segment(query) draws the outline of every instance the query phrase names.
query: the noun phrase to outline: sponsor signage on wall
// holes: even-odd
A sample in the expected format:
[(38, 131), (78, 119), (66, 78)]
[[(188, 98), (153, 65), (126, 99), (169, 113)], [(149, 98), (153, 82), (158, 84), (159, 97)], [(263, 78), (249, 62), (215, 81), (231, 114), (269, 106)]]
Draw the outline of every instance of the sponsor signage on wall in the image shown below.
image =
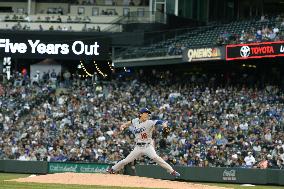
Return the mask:
[(226, 60), (240, 60), (244, 59), (263, 58), (271, 58), (284, 56), (284, 41), (281, 41), (277, 42), (271, 42), (257, 43), (247, 44), (231, 45), (227, 45), (226, 48)]
[(183, 60), (187, 62), (202, 61), (217, 60), (224, 59), (224, 48), (220, 47), (209, 47), (207, 48), (191, 48), (184, 50), (183, 55)]
[(106, 171), (110, 166), (111, 165), (105, 164), (86, 163), (73, 163), (49, 162), (48, 165), (48, 172), (51, 173), (58, 173), (67, 172), (86, 173), (105, 173)]
[(236, 181), (237, 179), (236, 172), (237, 171), (233, 169), (229, 170), (225, 169), (223, 172), (222, 179), (224, 181)]
[(102, 60), (107, 58), (108, 52), (108, 39), (101, 37), (95, 38), (97, 37), (70, 35), (69, 36), (67, 32), (63, 35), (48, 35), (44, 34), (30, 35), (28, 33), (22, 34), (12, 35), (8, 34), (0, 36), (0, 56), (6, 57), (8, 56), (14, 58), (46, 58), (69, 59), (85, 59)]

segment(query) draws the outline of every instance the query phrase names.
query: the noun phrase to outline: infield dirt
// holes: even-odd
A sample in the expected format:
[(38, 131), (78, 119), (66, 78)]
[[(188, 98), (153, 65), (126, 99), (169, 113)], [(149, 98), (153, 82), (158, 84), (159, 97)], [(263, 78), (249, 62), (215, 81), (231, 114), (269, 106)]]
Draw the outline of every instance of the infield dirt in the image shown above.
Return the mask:
[(186, 182), (173, 181), (157, 179), (148, 178), (135, 176), (120, 175), (106, 174), (99, 174), (77, 173), (58, 173), (52, 174), (42, 175), (24, 178), (14, 179), (9, 181), (23, 182), (44, 183), (70, 184), (85, 185), (115, 186), (126, 187), (132, 187), (155, 188), (160, 188), (181, 189), (222, 189), (222, 187), (202, 185), (203, 184), (198, 184)]

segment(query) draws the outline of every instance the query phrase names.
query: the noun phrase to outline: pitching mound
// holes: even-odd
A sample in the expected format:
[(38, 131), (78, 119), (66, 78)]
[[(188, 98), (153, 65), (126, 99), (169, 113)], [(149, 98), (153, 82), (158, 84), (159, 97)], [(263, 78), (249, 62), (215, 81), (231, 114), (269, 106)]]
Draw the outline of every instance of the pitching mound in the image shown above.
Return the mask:
[(142, 177), (134, 176), (121, 175), (103, 174), (98, 174), (76, 173), (58, 173), (56, 174), (52, 174), (36, 176), (24, 178), (14, 179), (10, 181), (24, 182), (45, 183), (67, 184), (90, 185), (112, 186), (129, 187), (133, 187), (156, 188), (161, 188), (182, 189), (221, 189), (222, 187), (209, 186), (205, 185), (189, 183), (185, 182), (172, 181), (156, 179)]

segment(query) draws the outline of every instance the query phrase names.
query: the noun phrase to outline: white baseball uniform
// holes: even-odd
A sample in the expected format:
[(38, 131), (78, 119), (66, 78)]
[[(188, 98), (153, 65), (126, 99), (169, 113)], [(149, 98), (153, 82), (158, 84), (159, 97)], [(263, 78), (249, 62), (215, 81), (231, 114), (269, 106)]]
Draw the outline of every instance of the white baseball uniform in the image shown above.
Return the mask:
[(138, 158), (143, 155), (146, 155), (162, 167), (167, 170), (167, 172), (171, 173), (174, 171), (173, 168), (160, 157), (156, 154), (156, 152), (154, 148), (154, 143), (152, 139), (152, 133), (154, 129), (155, 125), (160, 124), (163, 122), (159, 120), (148, 120), (144, 122), (140, 122), (139, 118), (137, 118), (132, 120), (133, 131), (135, 135), (135, 139), (136, 145), (132, 152), (124, 159), (120, 161), (111, 168), (115, 171), (120, 171), (124, 166)]

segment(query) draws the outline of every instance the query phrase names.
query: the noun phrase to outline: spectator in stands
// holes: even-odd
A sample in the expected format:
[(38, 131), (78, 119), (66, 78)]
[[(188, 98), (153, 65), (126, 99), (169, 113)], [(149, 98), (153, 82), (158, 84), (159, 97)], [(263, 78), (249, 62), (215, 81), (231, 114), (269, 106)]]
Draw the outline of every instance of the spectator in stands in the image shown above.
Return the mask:
[(62, 29), (63, 28), (59, 25), (58, 25), (56, 30), (61, 31)]
[(25, 21), (30, 22), (31, 22), (31, 19), (29, 15), (26, 15), (24, 19)]
[(261, 169), (267, 169), (268, 167), (268, 163), (267, 156), (266, 158), (262, 158), (264, 159), (258, 163), (257, 167)]
[(14, 14), (12, 18), (12, 20), (18, 20), (18, 16)]
[(32, 76), (31, 84), (34, 85), (39, 85), (40, 83), (40, 78), (41, 80), (40, 76), (41, 78), (40, 73), (40, 71), (36, 71), (36, 75), (35, 73), (33, 77)]
[(251, 152), (248, 152), (248, 154), (245, 158), (244, 160), (245, 162), (246, 167), (250, 167), (249, 168), (253, 167), (253, 166), (255, 163), (256, 162), (254, 157), (253, 156)]
[[(21, 135), (21, 143), (15, 146), (7, 144), (7, 148), (0, 157), (14, 159), (34, 159), (34, 151), (37, 160), (62, 161), (70, 160), (75, 161), (87, 161), (114, 162), (128, 154), (118, 150), (131, 148), (133, 135), (131, 131), (123, 133), (124, 136), (120, 138), (116, 133), (121, 120), (125, 120), (135, 115), (132, 110), (145, 105), (153, 108), (153, 116), (157, 119), (168, 119), (172, 129), (170, 135), (165, 139), (156, 134), (157, 148), (166, 147), (171, 153), (159, 151), (168, 155), (167, 159), (176, 165), (193, 166), (211, 166), (216, 167), (221, 166), (240, 167), (245, 164), (252, 168), (267, 158), (268, 167), (279, 168), (283, 165), (283, 145), (281, 140), (283, 136), (283, 103), (279, 103), (283, 97), (283, 91), (277, 87), (255, 88), (247, 88), (247, 79), (240, 83), (242, 75), (236, 75), (236, 83), (229, 85), (223, 83), (221, 75), (208, 73), (204, 76), (198, 74), (173, 76), (171, 72), (160, 72), (156, 70), (150, 74), (138, 73), (126, 79), (116, 78), (108, 82), (89, 82), (73, 79), (69, 86), (70, 92), (67, 90), (59, 95), (47, 95), (48, 99), (43, 99), (37, 96), (47, 89), (47, 85), (40, 81), (37, 87), (12, 86), (6, 91), (6, 99), (0, 99), (0, 104), (9, 103), (9, 99), (13, 96), (20, 100), (12, 110), (20, 110), (24, 108), (21, 102), (33, 102), (30, 98), (36, 95), (39, 103), (22, 119), (17, 112), (12, 111), (7, 115), (7, 108), (0, 105), (0, 112), (4, 115), (3, 132), (0, 137), (1, 141), (9, 141)], [(32, 138), (25, 134), (18, 135), (28, 130), (34, 137)], [(11, 132), (11, 123), (17, 128), (16, 133)], [(142, 90), (145, 98), (138, 98)], [(40, 139), (41, 145), (34, 143)], [(121, 91), (133, 91), (128, 93), (121, 93)], [(28, 92), (33, 89), (39, 92)], [(18, 123), (13, 121), (19, 119)]]
[(45, 19), (46, 22), (48, 22), (52, 19), (48, 16), (46, 16)]
[(43, 72), (43, 74), (42, 78), (44, 83), (47, 83), (49, 81), (50, 75), (49, 71), (47, 72)]
[(57, 7), (57, 14), (59, 14), (63, 15), (63, 8), (59, 7), (58, 9)]
[(113, 15), (113, 11), (109, 10), (107, 13), (107, 15)]
[(23, 28), (20, 22), (16, 22), (18, 23), (16, 24), (12, 27), (12, 30), (22, 30)]
[(42, 31), (43, 31), (43, 28), (41, 24), (39, 26), (39, 30)]
[(275, 21), (279, 22), (280, 20), (281, 22), (281, 15), (278, 14), (276, 18), (275, 17)]
[(268, 37), (270, 41), (274, 41), (276, 37), (276, 33), (271, 30), (272, 31), (269, 31)]
[(29, 30), (31, 28), (25, 24), (22, 29), (23, 30)]
[(95, 31), (100, 32), (101, 30), (101, 29), (99, 25), (97, 26), (97, 30)]
[(84, 24), (83, 29), (82, 27), (82, 31), (86, 32), (87, 30), (88, 32), (87, 24)]
[(54, 26), (52, 24), (49, 28), (50, 31), (53, 31), (54, 30)]
[(88, 28), (89, 33), (91, 30), (91, 32), (95, 32), (97, 30), (95, 26), (91, 27), (93, 28)]
[(9, 15), (6, 15), (4, 18), (5, 22), (6, 21), (10, 19)]
[(282, 21), (280, 25), (282, 27), (284, 27), (284, 18), (282, 18)]
[(267, 22), (268, 20), (266, 15), (262, 15), (260, 19), (260, 22)]
[(173, 55), (174, 53), (174, 48), (173, 44), (171, 44), (168, 46), (168, 50), (167, 54), (169, 55)]
[(87, 16), (86, 16), (83, 18), (83, 22), (89, 22), (87, 23), (91, 22), (91, 19)]
[(62, 21), (61, 17), (59, 15), (57, 18), (57, 22), (61, 23)]
[(261, 30), (257, 30), (255, 38), (256, 40), (256, 42), (261, 42), (262, 40), (262, 35)]
[(50, 79), (53, 84), (55, 84), (57, 80), (57, 75), (54, 69), (53, 69), (51, 73), (50, 74)]
[(71, 16), (68, 16), (67, 21), (68, 23), (72, 22)]
[(64, 79), (65, 87), (69, 87), (71, 83), (70, 78), (71, 80), (71, 75), (69, 71), (67, 70), (66, 70), (63, 75)]

